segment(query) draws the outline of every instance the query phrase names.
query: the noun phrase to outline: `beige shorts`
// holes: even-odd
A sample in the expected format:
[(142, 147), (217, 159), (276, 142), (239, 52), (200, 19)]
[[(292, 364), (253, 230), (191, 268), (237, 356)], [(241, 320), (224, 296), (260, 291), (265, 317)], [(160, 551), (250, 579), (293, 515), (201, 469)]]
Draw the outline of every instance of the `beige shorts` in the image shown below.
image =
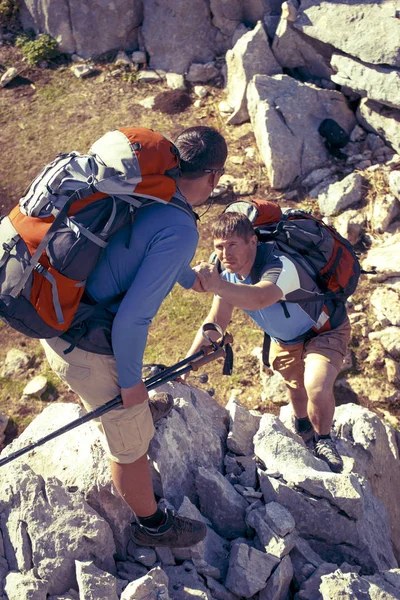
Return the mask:
[(270, 348), (270, 363), (273, 370), (280, 373), (288, 386), (295, 389), (299, 389), (304, 387), (304, 370), (307, 362), (316, 357), (332, 364), (339, 373), (341, 369), (351, 335), (351, 328), (348, 318), (345, 322), (335, 329), (328, 331), (306, 341), (295, 344), (281, 344), (272, 340)]
[[(41, 340), (48, 361), (52, 369), (80, 398), (87, 411), (92, 410), (114, 398), (120, 393), (115, 358), (111, 356), (95, 354), (76, 348), (66, 356), (62, 352), (71, 345), (60, 338), (54, 338), (49, 340)], [(116, 462), (125, 464), (134, 462), (146, 453), (155, 431), (148, 401), (134, 407), (115, 409), (95, 420), (102, 434), (102, 440), (109, 458)]]

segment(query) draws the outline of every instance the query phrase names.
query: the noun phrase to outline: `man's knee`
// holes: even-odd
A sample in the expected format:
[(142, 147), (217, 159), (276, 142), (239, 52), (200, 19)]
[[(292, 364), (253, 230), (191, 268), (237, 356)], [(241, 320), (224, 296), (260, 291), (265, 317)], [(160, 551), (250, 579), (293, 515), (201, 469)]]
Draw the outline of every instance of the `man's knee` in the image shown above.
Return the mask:
[(316, 399), (320, 396), (332, 395), (334, 383), (338, 374), (338, 369), (324, 358), (317, 355), (310, 355), (307, 359), (305, 366), (304, 379), (304, 384), (309, 400), (312, 401)]

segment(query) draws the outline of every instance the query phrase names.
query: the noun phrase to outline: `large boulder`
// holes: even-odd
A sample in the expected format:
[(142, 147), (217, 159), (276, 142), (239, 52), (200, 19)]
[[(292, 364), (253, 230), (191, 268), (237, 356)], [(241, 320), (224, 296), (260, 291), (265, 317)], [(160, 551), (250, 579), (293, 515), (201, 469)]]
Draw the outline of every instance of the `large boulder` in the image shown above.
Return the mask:
[[(27, 454), (19, 461), (25, 463), (38, 475), (44, 477), (56, 477), (67, 489), (80, 491), (90, 506), (110, 524), (119, 551), (126, 546), (128, 538), (128, 524), (132, 517), (132, 512), (116, 491), (112, 483), (109, 464), (102, 445), (99, 431), (95, 423), (91, 421), (46, 443), (43, 447)], [(78, 405), (57, 403), (48, 406), (4, 452), (1, 456), (10, 454), (44, 437), (62, 427), (83, 416), (84, 412)]]
[(272, 187), (280, 189), (288, 186), (298, 178), (327, 163), (330, 157), (318, 129), (323, 120), (330, 118), (337, 121), (349, 134), (355, 125), (354, 113), (348, 108), (345, 97), (339, 92), (330, 90), (320, 89), (313, 85), (301, 83), (286, 75), (256, 75), (248, 86), (248, 108), (258, 147), (262, 158), (265, 163)]
[(350, 471), (352, 464), (352, 460), (346, 460), (344, 471), (340, 476), (331, 472), (324, 462), (312, 456), (301, 440), (284, 427), (282, 423), (274, 416), (266, 414), (262, 418), (259, 430), (254, 439), (256, 456), (266, 465), (266, 470), (259, 473), (265, 502), (274, 501), (286, 507), (294, 518), (298, 533), (309, 541), (310, 545), (324, 560), (339, 564), (344, 561), (359, 565), (368, 573), (381, 569), (394, 568), (397, 564), (390, 539), (390, 526), (388, 514), (383, 503), (374, 496), (369, 483), (365, 478), (360, 479)]
[[(222, 34), (212, 23), (209, 5), (203, 0), (193, 0), (189, 3), (178, 0), (145, 0), (144, 5), (144, 16), (142, 31), (146, 49), (150, 57), (150, 67), (184, 74), (192, 63), (206, 63), (212, 61), (216, 55), (226, 51), (230, 45), (230, 39)], [(161, 35), (160, 24), (162, 24), (162, 35)]]
[(340, 433), (339, 448), (340, 452), (354, 461), (352, 468), (353, 472), (358, 473), (368, 481), (374, 496), (383, 503), (390, 519), (391, 537), (396, 557), (400, 562), (400, 504), (397, 500), (400, 496), (400, 469), (399, 450), (400, 438), (395, 430), (379, 418), (376, 414), (365, 408), (354, 404), (346, 404), (336, 408), (335, 414), (335, 426)]
[(21, 0), (21, 19), (24, 28), (47, 33), (56, 39), (62, 52), (75, 53), (84, 58), (99, 55), (112, 49), (127, 48), (135, 49), (138, 44), (138, 27), (141, 23), (143, 18), (143, 11), (142, 0), (123, 0), (117, 3), (113, 2), (100, 3), (90, 0), (82, 3), (76, 0)]
[(349, 55), (357, 57), (365, 62), (400, 67), (400, 22), (397, 16), (395, 2), (369, 2), (360, 0), (341, 2), (334, 2), (315, 0), (303, 0), (294, 26), (309, 36), (329, 44)]
[(321, 78), (329, 80), (333, 70), (330, 65), (330, 60), (333, 50), (331, 46), (322, 43), (310, 37), (295, 29), (292, 22), (285, 19), (281, 18), (273, 40), (272, 49), (275, 56), (281, 66), (292, 70), (296, 69), (305, 79)]
[(248, 84), (255, 75), (260, 74), (273, 75), (283, 72), (280, 66), (277, 62), (270, 48), (267, 36), (260, 21), (255, 28), (241, 36), (232, 50), (228, 50), (226, 54), (227, 72), (227, 100), (229, 104), (234, 110), (233, 114), (229, 117), (229, 123), (234, 124), (240, 124), (249, 119), (246, 94)]
[[(18, 465), (3, 469), (0, 490), (0, 520), (4, 543), (4, 555), (10, 571), (15, 571), (22, 575), (33, 569), (32, 578), (38, 583), (45, 584), (42, 593), (55, 594), (62, 594), (75, 584), (75, 560), (92, 560), (97, 567), (115, 574), (115, 565), (114, 561), (115, 545), (112, 532), (107, 522), (98, 515), (82, 498), (79, 491), (66, 490), (56, 478), (44, 479), (36, 474), (26, 465)], [(20, 585), (17, 580), (14, 585)], [(8, 597), (12, 597), (8, 591)]]
[(367, 96), (371, 100), (396, 108), (400, 108), (400, 72), (387, 67), (367, 65), (350, 57), (334, 54), (331, 63), (336, 72), (331, 78), (334, 82), (340, 85), (346, 86), (358, 92), (363, 96)]

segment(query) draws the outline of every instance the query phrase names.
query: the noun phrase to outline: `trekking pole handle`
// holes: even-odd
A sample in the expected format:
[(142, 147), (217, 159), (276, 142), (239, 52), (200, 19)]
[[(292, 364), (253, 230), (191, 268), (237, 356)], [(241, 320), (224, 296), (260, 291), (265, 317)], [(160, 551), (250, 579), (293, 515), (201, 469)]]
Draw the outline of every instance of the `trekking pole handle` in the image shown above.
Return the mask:
[(216, 359), (225, 357), (225, 347), (223, 346), (215, 350), (210, 353), (210, 352), (202, 358), (191, 363), (190, 362), (191, 370), (196, 371), (200, 368)]

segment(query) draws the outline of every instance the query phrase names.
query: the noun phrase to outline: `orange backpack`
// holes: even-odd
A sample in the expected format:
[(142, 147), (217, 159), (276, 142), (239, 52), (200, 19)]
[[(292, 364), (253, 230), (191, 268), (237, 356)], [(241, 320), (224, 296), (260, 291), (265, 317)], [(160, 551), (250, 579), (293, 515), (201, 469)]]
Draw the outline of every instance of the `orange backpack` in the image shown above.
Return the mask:
[(48, 338), (60, 335), (76, 323), (74, 318), (85, 288), (86, 280), (95, 267), (111, 235), (132, 219), (134, 213), (142, 204), (156, 201), (173, 205), (195, 216), (186, 202), (176, 197), (176, 180), (179, 174), (179, 152), (172, 142), (160, 134), (149, 129), (132, 127), (109, 132), (96, 141), (86, 155), (75, 152), (60, 155), (44, 168), (9, 215), (0, 219), (0, 317), (11, 326), (30, 337)]

